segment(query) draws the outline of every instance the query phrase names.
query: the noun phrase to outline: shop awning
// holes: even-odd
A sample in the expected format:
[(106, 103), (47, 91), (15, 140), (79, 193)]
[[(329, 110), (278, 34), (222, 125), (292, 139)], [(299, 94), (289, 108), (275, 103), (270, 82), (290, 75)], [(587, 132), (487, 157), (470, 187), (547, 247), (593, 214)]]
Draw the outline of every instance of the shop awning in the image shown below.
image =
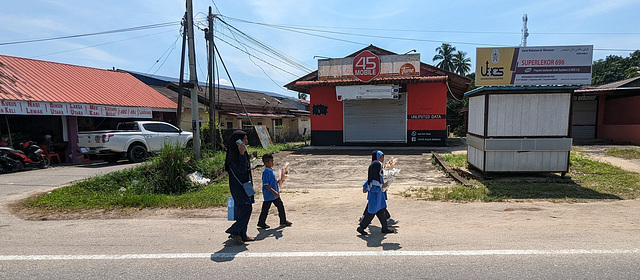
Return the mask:
[(114, 116), (126, 112), (127, 116), (145, 115), (153, 110), (165, 111), (169, 109), (174, 109), (178, 106), (172, 101), (140, 81), (128, 73), (23, 58), (0, 55), (0, 100), (5, 106), (9, 105), (12, 109), (2, 113), (11, 114), (57, 115), (94, 116)]

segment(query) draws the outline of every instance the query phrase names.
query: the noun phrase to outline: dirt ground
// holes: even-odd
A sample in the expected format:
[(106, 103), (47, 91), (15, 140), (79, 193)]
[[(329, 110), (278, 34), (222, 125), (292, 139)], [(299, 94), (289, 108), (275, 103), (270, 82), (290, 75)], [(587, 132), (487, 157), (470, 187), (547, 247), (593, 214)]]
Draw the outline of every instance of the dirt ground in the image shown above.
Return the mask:
[[(285, 151), (275, 154), (275, 163), (274, 170), (278, 171), (282, 165), (289, 161), (289, 177), (281, 188), (282, 198), (289, 215), (301, 219), (317, 218), (317, 213), (330, 213), (351, 212), (355, 220), (366, 204), (366, 195), (362, 193), (362, 184), (366, 179), (367, 168), (371, 160), (371, 149), (322, 149), (304, 148), (293, 151)], [(399, 193), (411, 187), (439, 187), (454, 186), (455, 182), (447, 177), (432, 164), (428, 150), (416, 151), (416, 149), (389, 148), (383, 149), (386, 159), (396, 158), (398, 163), (394, 166), (402, 170), (389, 189), (389, 201), (394, 213), (411, 212), (418, 202), (416, 198), (405, 198)], [(13, 204), (12, 209), (13, 214), (23, 219), (30, 220), (114, 219), (142, 218), (147, 219), (188, 218), (226, 218), (226, 207), (199, 209), (156, 209), (158, 208), (100, 210), (62, 213), (30, 210), (20, 208)], [(591, 158), (608, 162), (631, 171), (640, 172), (640, 160), (629, 160), (607, 157), (603, 153), (612, 146), (579, 146), (580, 150)], [(253, 177), (259, 186), (263, 166), (259, 166), (253, 170)], [(262, 195), (257, 193), (253, 213), (257, 216), (262, 200)], [(535, 211), (526, 207), (522, 208), (515, 204), (503, 211)], [(463, 152), (463, 148), (453, 147), (438, 152)], [(598, 207), (618, 207), (613, 203), (603, 203)], [(273, 206), (269, 215), (278, 215)], [(449, 203), (437, 203), (445, 207)]]

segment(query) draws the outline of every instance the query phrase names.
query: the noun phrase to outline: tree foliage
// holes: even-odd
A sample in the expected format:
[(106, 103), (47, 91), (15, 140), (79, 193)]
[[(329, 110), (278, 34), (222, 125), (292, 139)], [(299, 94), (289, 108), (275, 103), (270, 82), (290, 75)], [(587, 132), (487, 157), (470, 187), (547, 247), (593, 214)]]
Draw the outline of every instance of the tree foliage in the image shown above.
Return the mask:
[(466, 58), (467, 53), (462, 51), (459, 51), (453, 55), (453, 67), (454, 73), (461, 75), (466, 75), (471, 69), (471, 59), (467, 57)]
[(436, 67), (440, 68), (447, 71), (454, 72), (454, 53), (457, 49), (451, 45), (447, 43), (443, 43), (441, 46), (436, 48), (437, 54), (433, 58), (433, 62), (440, 60), (436, 65)]
[(606, 59), (599, 59), (593, 63), (592, 72), (592, 85), (601, 85), (627, 79), (639, 76), (640, 74), (640, 50), (636, 50), (627, 57), (625, 57), (614, 55), (607, 56)]

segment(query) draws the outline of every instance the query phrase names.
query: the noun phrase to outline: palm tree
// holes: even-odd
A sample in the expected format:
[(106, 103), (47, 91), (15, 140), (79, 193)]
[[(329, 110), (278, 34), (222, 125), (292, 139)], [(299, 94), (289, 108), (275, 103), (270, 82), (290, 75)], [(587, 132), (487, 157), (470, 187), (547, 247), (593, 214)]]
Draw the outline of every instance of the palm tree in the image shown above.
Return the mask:
[(456, 48), (447, 43), (443, 43), (442, 46), (436, 48), (436, 50), (437, 54), (433, 57), (433, 61), (441, 60), (440, 61), (436, 66), (437, 67), (447, 71), (453, 71), (454, 67), (453, 62), (453, 57), (454, 53), (456, 50)]
[(456, 74), (463, 75), (463, 76), (467, 74), (471, 69), (471, 62), (470, 58), (466, 57), (467, 53), (462, 51), (458, 51), (457, 53), (453, 55), (453, 69)]

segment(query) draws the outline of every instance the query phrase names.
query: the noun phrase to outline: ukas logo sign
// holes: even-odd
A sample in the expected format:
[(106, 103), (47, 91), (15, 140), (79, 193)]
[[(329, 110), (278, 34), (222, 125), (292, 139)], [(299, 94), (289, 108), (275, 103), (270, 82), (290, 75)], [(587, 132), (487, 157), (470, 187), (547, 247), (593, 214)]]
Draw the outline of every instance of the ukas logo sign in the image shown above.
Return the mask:
[(591, 70), (593, 46), (587, 45), (583, 46), (562, 46), (507, 48), (477, 48), (476, 79), (476, 85), (564, 85), (591, 84)]

